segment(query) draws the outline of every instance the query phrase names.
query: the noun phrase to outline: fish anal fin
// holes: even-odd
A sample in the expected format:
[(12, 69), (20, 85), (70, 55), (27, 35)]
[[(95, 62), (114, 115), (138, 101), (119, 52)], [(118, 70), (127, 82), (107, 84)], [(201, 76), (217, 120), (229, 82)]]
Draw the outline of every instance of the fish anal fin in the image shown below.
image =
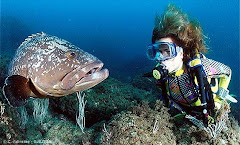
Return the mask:
[(3, 87), (3, 92), (4, 96), (7, 100), (10, 106), (15, 107), (19, 107), (24, 105), (27, 104), (29, 98), (31, 93), (31, 90), (29, 86), (29, 79), (19, 75), (13, 75), (6, 78), (5, 83)]

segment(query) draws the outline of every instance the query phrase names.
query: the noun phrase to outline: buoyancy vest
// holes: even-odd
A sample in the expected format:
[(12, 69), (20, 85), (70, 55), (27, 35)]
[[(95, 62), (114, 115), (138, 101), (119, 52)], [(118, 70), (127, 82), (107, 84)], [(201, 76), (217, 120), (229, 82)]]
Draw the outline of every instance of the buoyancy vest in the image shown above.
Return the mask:
[[(202, 105), (201, 98), (199, 98), (199, 87), (196, 76), (196, 73), (193, 68), (189, 68), (189, 66), (185, 65), (181, 68), (181, 69), (174, 73), (169, 75), (168, 79), (167, 79), (163, 82), (159, 82), (156, 84), (162, 84), (158, 87), (161, 87), (163, 97), (167, 103), (170, 102), (172, 106), (182, 112), (186, 112), (193, 115), (200, 114), (202, 114), (203, 107)], [(207, 109), (210, 115), (212, 115), (213, 114), (214, 102), (210, 85), (207, 79), (206, 75), (203, 75), (203, 79), (206, 97), (207, 105)]]

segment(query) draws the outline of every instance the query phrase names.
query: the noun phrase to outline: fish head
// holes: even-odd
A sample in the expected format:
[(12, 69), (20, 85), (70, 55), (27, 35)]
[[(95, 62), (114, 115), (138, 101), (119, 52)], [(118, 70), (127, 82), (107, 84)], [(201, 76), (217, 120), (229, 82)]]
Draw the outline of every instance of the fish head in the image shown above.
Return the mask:
[(82, 91), (89, 89), (106, 79), (109, 75), (108, 69), (102, 69), (104, 63), (96, 57), (89, 53), (84, 51), (78, 47), (73, 45), (67, 41), (54, 36), (46, 35), (44, 37), (39, 39), (37, 45), (33, 47), (39, 47), (31, 56), (28, 61), (28, 71), (29, 77), (38, 92), (43, 95), (53, 96), (57, 97), (60, 96), (64, 96), (75, 92)]

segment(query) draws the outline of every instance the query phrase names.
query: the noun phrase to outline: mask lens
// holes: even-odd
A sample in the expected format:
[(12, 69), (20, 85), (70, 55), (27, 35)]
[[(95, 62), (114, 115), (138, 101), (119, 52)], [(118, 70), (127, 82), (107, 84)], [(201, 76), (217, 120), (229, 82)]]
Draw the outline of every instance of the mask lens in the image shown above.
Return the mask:
[(159, 46), (160, 56), (164, 57), (162, 58), (167, 58), (171, 57), (171, 50), (168, 44), (160, 44)]
[(147, 53), (148, 58), (154, 60), (156, 56), (157, 52), (157, 50), (153, 47), (155, 46), (148, 46)]
[(147, 55), (149, 59), (153, 60), (157, 60), (162, 61), (170, 59), (174, 57), (175, 55), (176, 57), (176, 46), (172, 43), (164, 42), (160, 42), (158, 43), (152, 44), (148, 46)]

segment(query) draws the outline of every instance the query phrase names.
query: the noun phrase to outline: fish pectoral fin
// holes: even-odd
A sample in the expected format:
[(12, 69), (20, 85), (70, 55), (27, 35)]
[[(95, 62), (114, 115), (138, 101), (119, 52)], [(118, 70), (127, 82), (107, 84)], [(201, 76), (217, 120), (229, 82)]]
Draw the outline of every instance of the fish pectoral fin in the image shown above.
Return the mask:
[(4, 96), (7, 100), (10, 106), (15, 107), (19, 107), (24, 105), (27, 104), (29, 98), (31, 93), (31, 90), (29, 86), (29, 79), (19, 75), (13, 75), (6, 78), (5, 83), (3, 87), (3, 92)]

